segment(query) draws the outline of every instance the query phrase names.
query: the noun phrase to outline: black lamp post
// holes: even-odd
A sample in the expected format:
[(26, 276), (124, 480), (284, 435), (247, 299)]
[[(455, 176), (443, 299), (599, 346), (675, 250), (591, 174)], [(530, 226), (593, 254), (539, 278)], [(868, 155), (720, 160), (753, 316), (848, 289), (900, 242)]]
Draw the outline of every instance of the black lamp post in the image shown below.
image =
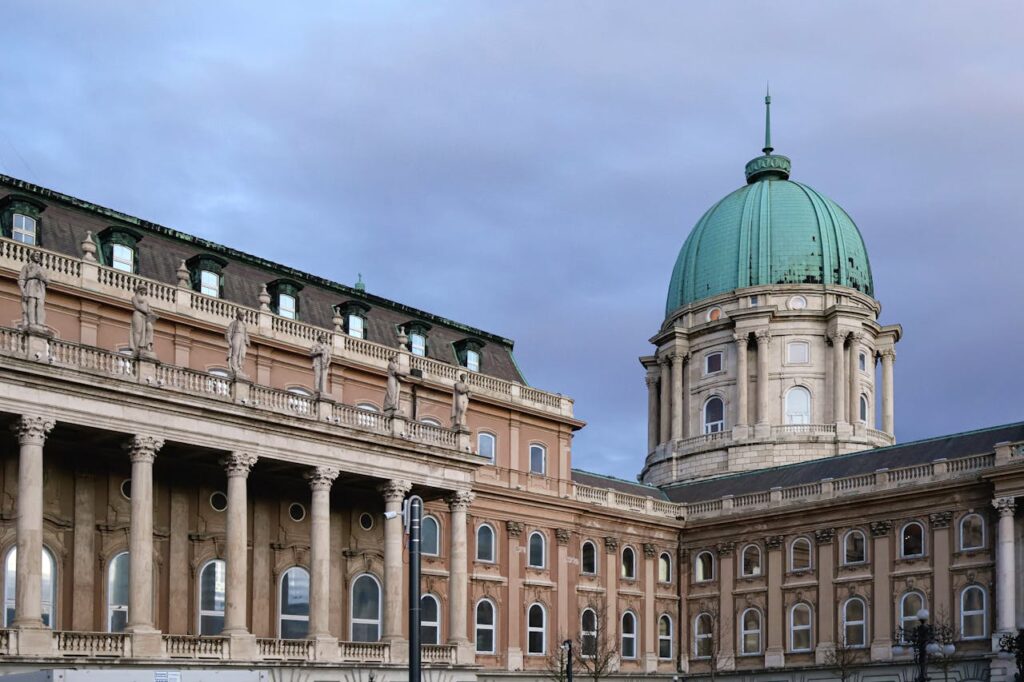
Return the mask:
[(565, 672), (566, 678), (566, 682), (573, 682), (573, 664), (572, 641), (567, 639), (562, 643), (562, 647), (567, 651), (566, 662), (566, 668)]
[(1017, 670), (1015, 677), (1015, 682), (1022, 682), (1024, 679), (1024, 630), (1020, 630), (1015, 633), (1010, 632), (1002, 635), (999, 640), (1000, 656), (1009, 657), (1014, 656)]
[(893, 654), (901, 654), (907, 647), (913, 652), (915, 662), (918, 667), (918, 674), (914, 682), (928, 682), (927, 668), (930, 657), (942, 655), (949, 656), (954, 653), (956, 647), (951, 643), (952, 633), (949, 627), (927, 623), (929, 612), (925, 609), (921, 609), (915, 616), (917, 624), (910, 628), (899, 627), (895, 636), (897, 644), (893, 646)]
[(423, 501), (419, 495), (412, 495), (404, 501), (402, 512), (384, 512), (385, 519), (396, 519), (401, 513), (405, 530), (408, 534), (409, 566), (409, 682), (421, 682), (421, 651), (420, 630), (421, 624), (420, 601), (421, 549), (421, 528)]

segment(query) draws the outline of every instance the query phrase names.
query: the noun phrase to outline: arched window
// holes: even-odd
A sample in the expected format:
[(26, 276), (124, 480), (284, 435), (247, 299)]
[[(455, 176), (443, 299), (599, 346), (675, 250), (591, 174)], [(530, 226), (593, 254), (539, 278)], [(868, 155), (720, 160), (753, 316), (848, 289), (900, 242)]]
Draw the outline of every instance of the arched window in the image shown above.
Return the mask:
[(597, 643), (597, 619), (596, 612), (590, 608), (585, 608), (581, 615), (581, 630), (582, 648), (581, 655), (587, 657), (592, 657), (596, 655)]
[(309, 610), (309, 573), (304, 567), (294, 566), (285, 571), (280, 581), (279, 618), (279, 635), (281, 639), (301, 639), (306, 637), (308, 632)]
[(495, 642), (496, 612), (495, 605), (487, 598), (478, 601), (476, 608), (476, 653), (491, 654), (495, 653)]
[(545, 568), (545, 539), (542, 533), (536, 531), (530, 534), (528, 542), (528, 566), (535, 568)]
[(672, 583), (672, 577), (671, 558), (669, 554), (664, 552), (659, 555), (658, 574), (658, 581), (664, 583)]
[(743, 548), (741, 555), (741, 576), (748, 577), (760, 576), (762, 572), (761, 557), (761, 551), (758, 545), (751, 544)]
[(762, 630), (761, 623), (761, 614), (759, 610), (755, 608), (748, 608), (741, 614), (741, 628), (740, 637), (741, 655), (753, 655), (761, 653)]
[(710, 613), (701, 613), (696, 616), (694, 623), (694, 636), (693, 649), (695, 658), (710, 658), (713, 650), (714, 628), (714, 622)]
[(492, 465), (494, 463), (496, 454), (496, 438), (493, 434), (481, 431), (478, 435), (477, 454), (482, 457), (487, 458)]
[(658, 658), (664, 660), (671, 660), (673, 657), (673, 626), (671, 617), (667, 614), (663, 614), (659, 617), (658, 630)]
[(867, 395), (861, 394), (859, 398), (859, 421), (866, 424), (868, 421), (869, 409)]
[(213, 560), (206, 563), (200, 571), (199, 587), (198, 632), (200, 636), (214, 636), (220, 634), (224, 626), (226, 587), (226, 563), (222, 560)]
[(710, 398), (705, 404), (703, 411), (703, 426), (705, 434), (717, 433), (723, 431), (725, 426), (724, 415), (724, 403), (718, 396)]
[(843, 564), (853, 564), (864, 563), (866, 560), (866, 541), (864, 533), (859, 530), (851, 530), (844, 535), (843, 546)]
[(351, 617), (351, 640), (358, 642), (375, 642), (380, 640), (381, 608), (381, 591), (380, 584), (375, 576), (368, 574), (362, 574), (353, 581), (352, 588)]
[(621, 572), (621, 577), (628, 579), (635, 579), (636, 575), (635, 554), (634, 550), (628, 546), (623, 549), (622, 555)]
[(788, 391), (785, 398), (786, 416), (786, 424), (809, 424), (811, 421), (811, 399), (810, 392), (805, 388), (801, 386), (795, 386)]
[(107, 626), (108, 632), (123, 632), (127, 624), (128, 612), (129, 582), (129, 552), (122, 552), (114, 557), (108, 566), (107, 587)]
[(311, 410), (313, 394), (310, 390), (300, 387), (291, 387), (286, 389), (286, 392), (290, 394), (287, 403), (289, 409), (299, 414), (308, 414)]
[(695, 565), (694, 570), (695, 582), (706, 582), (714, 579), (714, 557), (709, 551), (704, 551), (699, 553), (695, 559)]
[[(54, 625), (56, 598), (56, 565), (53, 556), (45, 546), (42, 551), (41, 564), (41, 614), (44, 625), (52, 629)], [(4, 564), (4, 627), (12, 627), (16, 614), (16, 572), (17, 564), (16, 555), (17, 547), (13, 547), (8, 551)]]
[(812, 642), (812, 615), (810, 605), (800, 603), (793, 606), (790, 613), (790, 650), (794, 652), (805, 652), (811, 650)]
[(546, 449), (543, 445), (537, 444), (531, 444), (529, 449), (530, 459), (530, 472), (534, 474), (546, 475)]
[(636, 616), (632, 612), (628, 611), (622, 615), (621, 630), (621, 647), (622, 657), (626, 659), (631, 659), (636, 658), (636, 643), (637, 637)]
[(910, 632), (918, 623), (917, 615), (921, 610), (925, 608), (926, 603), (923, 594), (915, 591), (904, 593), (900, 601), (899, 618), (899, 627), (903, 628), (905, 632)]
[(543, 655), (546, 651), (546, 613), (544, 607), (538, 603), (534, 603), (528, 609), (527, 627), (528, 641), (528, 654), (533, 655)]
[(495, 562), (495, 532), (492, 526), (486, 523), (480, 525), (477, 530), (476, 543), (476, 560), (491, 563)]
[(839, 643), (849, 648), (858, 648), (865, 647), (867, 642), (866, 633), (866, 606), (864, 600), (859, 597), (852, 597), (844, 603), (842, 611), (842, 635), (844, 639)]
[(925, 551), (924, 536), (924, 529), (922, 524), (918, 522), (910, 522), (903, 526), (901, 532), (900, 553), (903, 558), (919, 557), (923, 556)]
[(430, 594), (424, 594), (420, 600), (420, 639), (423, 644), (440, 644), (440, 639), (439, 604), (437, 598)]
[(422, 423), (429, 426), (438, 427), (438, 428), (442, 426), (441, 421), (433, 417), (424, 417), (419, 421)]
[(960, 550), (970, 550), (983, 549), (985, 546), (985, 527), (984, 522), (981, 516), (977, 514), (968, 514), (961, 519), (960, 524)]
[(971, 585), (963, 589), (960, 596), (960, 630), (962, 639), (983, 639), (987, 637), (987, 605), (986, 592), (981, 586)]
[(791, 543), (790, 550), (790, 571), (798, 571), (809, 570), (811, 567), (811, 546), (810, 541), (806, 538), (797, 538)]
[(427, 555), (436, 556), (440, 554), (440, 541), (439, 522), (434, 516), (424, 516), (422, 520), (421, 529), (421, 552)]
[(592, 575), (597, 574), (597, 553), (595, 544), (588, 540), (583, 543), (581, 550), (581, 565), (582, 573)]

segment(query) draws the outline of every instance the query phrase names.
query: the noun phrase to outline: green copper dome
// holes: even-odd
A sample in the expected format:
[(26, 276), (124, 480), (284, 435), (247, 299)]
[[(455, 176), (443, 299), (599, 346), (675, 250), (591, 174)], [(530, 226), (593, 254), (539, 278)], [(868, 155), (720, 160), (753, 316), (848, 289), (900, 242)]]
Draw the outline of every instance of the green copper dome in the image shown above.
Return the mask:
[(678, 308), (699, 300), (736, 289), (760, 285), (797, 284), (837, 285), (852, 288), (873, 297), (871, 270), (864, 242), (854, 222), (842, 208), (807, 185), (789, 180), (790, 160), (785, 156), (773, 155), (767, 123), (765, 153), (746, 165), (747, 185), (731, 193), (708, 210), (695, 226), (680, 251), (671, 277), (666, 306), (666, 317)]

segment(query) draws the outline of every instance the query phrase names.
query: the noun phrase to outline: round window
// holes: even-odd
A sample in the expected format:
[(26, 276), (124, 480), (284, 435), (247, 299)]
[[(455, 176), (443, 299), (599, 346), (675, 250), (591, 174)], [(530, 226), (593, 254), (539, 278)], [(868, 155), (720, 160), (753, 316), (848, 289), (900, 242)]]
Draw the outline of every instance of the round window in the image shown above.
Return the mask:
[(131, 478), (122, 481), (120, 487), (120, 491), (122, 495), (125, 499), (131, 499)]
[(714, 307), (709, 309), (705, 318), (709, 321), (718, 321), (721, 317), (722, 312), (720, 308)]
[(209, 499), (209, 503), (214, 510), (218, 512), (222, 512), (226, 510), (228, 501), (225, 492), (217, 491), (212, 494)]
[(373, 529), (374, 523), (374, 519), (372, 515), (364, 512), (359, 517), (359, 524), (361, 528), (365, 531), (369, 531)]
[(790, 298), (789, 305), (790, 309), (799, 310), (805, 309), (807, 306), (807, 300), (802, 296), (797, 295)]
[(289, 507), (288, 514), (292, 521), (299, 522), (305, 519), (306, 511), (303, 505), (299, 503), (292, 503)]

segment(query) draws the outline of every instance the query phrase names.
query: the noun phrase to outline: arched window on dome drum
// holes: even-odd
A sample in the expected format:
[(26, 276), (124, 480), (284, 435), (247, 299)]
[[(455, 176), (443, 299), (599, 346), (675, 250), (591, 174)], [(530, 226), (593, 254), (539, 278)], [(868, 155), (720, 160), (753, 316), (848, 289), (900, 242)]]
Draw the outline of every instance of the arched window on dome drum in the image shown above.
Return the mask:
[(867, 395), (861, 394), (859, 398), (859, 421), (866, 424), (868, 421), (868, 417), (869, 411)]
[(704, 414), (703, 426), (705, 434), (717, 433), (723, 431), (725, 427), (724, 414), (724, 404), (720, 397), (712, 397), (705, 403), (703, 412)]
[(810, 392), (805, 388), (801, 386), (797, 386), (790, 389), (786, 394), (785, 404), (786, 406), (786, 424), (809, 424), (811, 421), (811, 399)]

